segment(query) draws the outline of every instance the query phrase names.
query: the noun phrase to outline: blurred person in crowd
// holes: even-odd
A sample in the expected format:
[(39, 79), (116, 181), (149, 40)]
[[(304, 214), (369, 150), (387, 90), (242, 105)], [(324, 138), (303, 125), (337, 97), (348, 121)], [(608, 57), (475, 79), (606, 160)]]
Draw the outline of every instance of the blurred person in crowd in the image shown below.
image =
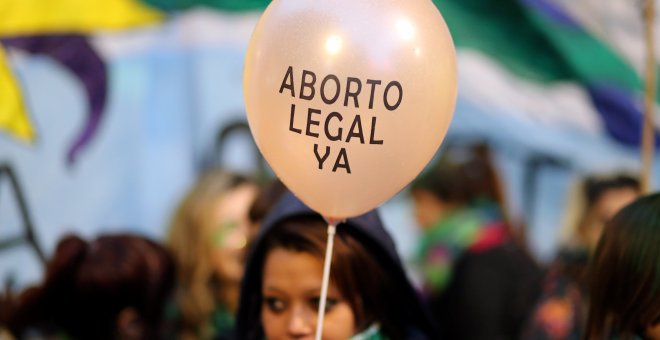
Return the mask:
[(538, 297), (542, 272), (525, 250), (523, 244), (514, 237), (504, 212), (504, 197), (487, 146), (483, 144), (469, 145), (448, 145), (432, 166), (414, 181), (411, 190), (415, 205), (417, 219), (423, 230), (418, 253), (424, 292), (439, 329), (446, 339), (512, 339), (518, 337), (523, 324)]
[(7, 321), (12, 314), (14, 308), (16, 303), (15, 300), (16, 298), (13, 285), (13, 276), (9, 276), (5, 281), (5, 285), (4, 290), (0, 295), (0, 339), (13, 339), (6, 325)]
[(284, 194), (288, 191), (286, 187), (277, 177), (260, 186), (259, 192), (257, 196), (254, 200), (248, 212), (248, 216), (250, 221), (250, 225), (248, 239), (249, 243), (255, 239), (258, 234), (262, 223), (264, 219), (270, 211)]
[(589, 270), (588, 279), (590, 295), (585, 339), (591, 340), (610, 339), (637, 339), (660, 340), (660, 194), (656, 193), (639, 199), (624, 208), (605, 225), (600, 241), (597, 246)]
[(586, 304), (589, 296), (586, 277), (589, 261), (607, 221), (622, 208), (637, 198), (640, 193), (640, 184), (634, 177), (620, 174), (610, 176), (592, 176), (585, 179), (580, 187), (581, 191), (578, 195), (573, 195), (570, 208), (578, 212), (569, 223), (557, 257), (550, 266), (543, 283), (542, 294), (523, 335), (527, 339), (579, 339), (584, 333), (586, 318)]
[(19, 296), (17, 303), (7, 321), (9, 328), (17, 338), (129, 339), (154, 339), (162, 336), (162, 318), (166, 303), (173, 291), (175, 277), (174, 260), (165, 248), (143, 237), (119, 234), (101, 236), (90, 243), (76, 236), (67, 236), (60, 241), (53, 256), (48, 263), (43, 284), (27, 290)]
[(248, 218), (248, 210), (257, 193), (257, 186), (250, 179), (220, 170), (211, 170), (201, 176), (181, 202), (171, 222), (168, 242), (177, 263), (178, 277), (178, 285), (176, 293), (176, 308), (171, 314), (177, 338), (188, 339), (229, 338), (233, 327), (234, 317), (238, 302), (240, 281), (243, 275), (244, 259), (250, 225)]
[[(315, 333), (322, 281), (327, 235), (327, 222), (319, 215), (308, 208), (291, 194), (287, 193), (267, 217), (251, 251), (242, 285), (240, 305), (237, 317), (236, 334), (238, 339), (249, 340), (313, 339)], [(375, 340), (380, 339), (400, 340), (405, 339), (436, 339), (431, 323), (404, 271), (392, 240), (383, 227), (377, 213), (373, 211), (359, 217), (350, 219), (337, 226), (322, 336), (324, 340), (367, 339)]]

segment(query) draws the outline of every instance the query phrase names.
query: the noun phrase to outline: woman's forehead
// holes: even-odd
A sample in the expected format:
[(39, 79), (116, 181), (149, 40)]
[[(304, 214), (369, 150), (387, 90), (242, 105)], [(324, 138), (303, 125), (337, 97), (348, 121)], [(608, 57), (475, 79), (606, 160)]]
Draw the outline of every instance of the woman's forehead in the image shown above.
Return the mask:
[(263, 287), (264, 291), (277, 291), (286, 292), (290, 294), (308, 294), (320, 291), (322, 282), (323, 264), (320, 258), (306, 252), (294, 251), (281, 248), (273, 248), (266, 256), (263, 272)]

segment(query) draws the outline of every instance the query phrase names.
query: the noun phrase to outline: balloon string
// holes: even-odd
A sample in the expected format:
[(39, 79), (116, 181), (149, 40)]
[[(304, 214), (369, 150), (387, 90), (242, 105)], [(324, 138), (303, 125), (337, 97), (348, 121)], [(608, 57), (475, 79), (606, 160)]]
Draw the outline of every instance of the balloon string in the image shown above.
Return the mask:
[(323, 276), (320, 300), (319, 305), (317, 326), (315, 340), (321, 340), (321, 337), (323, 326), (327, 296), (327, 291), (329, 283), (330, 270), (333, 251), (334, 238), (336, 230), (336, 223), (332, 223), (328, 225), (327, 231), (328, 237), (326, 247), (326, 251), (324, 263)]

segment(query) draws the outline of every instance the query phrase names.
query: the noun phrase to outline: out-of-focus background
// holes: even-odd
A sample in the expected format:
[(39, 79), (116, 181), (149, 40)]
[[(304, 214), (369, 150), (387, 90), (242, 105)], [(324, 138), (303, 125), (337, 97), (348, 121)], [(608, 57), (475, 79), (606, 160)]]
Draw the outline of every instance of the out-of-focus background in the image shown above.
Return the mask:
[[(64, 0), (4, 0), (0, 2), (0, 248), (0, 280), (22, 288), (43, 278), (40, 256), (28, 239), (48, 258), (60, 237), (71, 231), (89, 237), (105, 232), (128, 231), (163, 240), (176, 204), (201, 172), (214, 166), (252, 175), (260, 173), (260, 159), (247, 128), (242, 93), (243, 60), (251, 32), (268, 0)], [(584, 175), (617, 172), (639, 173), (645, 48), (641, 0), (435, 0), (450, 28), (458, 50), (459, 99), (447, 141), (484, 141), (490, 145), (505, 186), (511, 218), (523, 230), (533, 256), (542, 264), (553, 258), (576, 181)], [(412, 259), (418, 235), (409, 195), (405, 191), (385, 204), (381, 212), (404, 258)], [(656, 180), (660, 175), (656, 161), (652, 172)]]

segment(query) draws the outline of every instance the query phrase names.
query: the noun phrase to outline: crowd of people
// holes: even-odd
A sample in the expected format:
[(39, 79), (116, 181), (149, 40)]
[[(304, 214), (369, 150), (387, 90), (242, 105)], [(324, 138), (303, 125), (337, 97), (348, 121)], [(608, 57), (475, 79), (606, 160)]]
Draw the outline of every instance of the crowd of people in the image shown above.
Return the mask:
[[(566, 230), (556, 260), (543, 267), (528, 252), (524, 237), (508, 216), (505, 196), (486, 145), (448, 147), (429, 169), (412, 182), (410, 192), (421, 234), (414, 266), (421, 276), (421, 285), (413, 285), (394, 243), (375, 210), (341, 223), (337, 228), (322, 336), (323, 340), (484, 339), (660, 339), (660, 194), (642, 195), (637, 179), (624, 175), (587, 178), (570, 204), (576, 217)], [(0, 337), (23, 339), (313, 339), (320, 299), (327, 224), (323, 217), (306, 207), (278, 181), (264, 183), (216, 169), (201, 176), (173, 213), (166, 242), (162, 245), (139, 235), (120, 234), (104, 235), (88, 241), (74, 235), (63, 237), (49, 261), (42, 282), (5, 301), (0, 311)]]

